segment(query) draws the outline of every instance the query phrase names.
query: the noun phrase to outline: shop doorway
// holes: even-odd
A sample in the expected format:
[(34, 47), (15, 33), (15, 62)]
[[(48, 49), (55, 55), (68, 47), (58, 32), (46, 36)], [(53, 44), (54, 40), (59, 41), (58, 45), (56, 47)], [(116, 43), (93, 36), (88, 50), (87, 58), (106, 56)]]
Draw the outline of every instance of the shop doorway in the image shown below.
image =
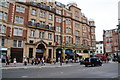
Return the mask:
[(49, 49), (49, 53), (48, 58), (52, 58), (52, 49)]
[(29, 58), (32, 58), (33, 56), (33, 48), (29, 48)]
[(17, 62), (22, 62), (23, 60), (23, 48), (11, 48), (11, 60), (13, 63), (13, 60), (15, 57)]

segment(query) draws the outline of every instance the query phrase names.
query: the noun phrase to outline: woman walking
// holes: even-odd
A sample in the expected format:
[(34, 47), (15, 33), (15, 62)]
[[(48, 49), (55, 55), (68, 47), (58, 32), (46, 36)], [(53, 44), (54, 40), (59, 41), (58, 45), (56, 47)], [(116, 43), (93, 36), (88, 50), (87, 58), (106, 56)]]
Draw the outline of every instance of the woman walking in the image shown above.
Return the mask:
[(17, 62), (15, 57), (13, 61), (14, 61), (14, 65), (16, 68), (16, 64)]

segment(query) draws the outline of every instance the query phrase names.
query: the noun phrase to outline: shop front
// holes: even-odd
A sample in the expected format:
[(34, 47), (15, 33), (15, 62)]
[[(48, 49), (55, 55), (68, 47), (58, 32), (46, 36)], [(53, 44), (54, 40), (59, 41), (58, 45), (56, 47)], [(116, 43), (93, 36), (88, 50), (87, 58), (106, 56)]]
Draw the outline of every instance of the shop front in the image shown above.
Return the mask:
[(66, 55), (65, 58), (74, 60), (74, 58), (75, 54), (74, 54), (72, 49), (66, 49), (65, 52)]
[(0, 48), (0, 54), (2, 59), (2, 63), (5, 63), (6, 58), (7, 54), (7, 48)]
[(13, 59), (16, 58), (16, 61), (19, 62), (23, 62), (23, 48), (11, 48), (11, 52), (10, 57), (11, 55), (11, 60), (13, 63)]

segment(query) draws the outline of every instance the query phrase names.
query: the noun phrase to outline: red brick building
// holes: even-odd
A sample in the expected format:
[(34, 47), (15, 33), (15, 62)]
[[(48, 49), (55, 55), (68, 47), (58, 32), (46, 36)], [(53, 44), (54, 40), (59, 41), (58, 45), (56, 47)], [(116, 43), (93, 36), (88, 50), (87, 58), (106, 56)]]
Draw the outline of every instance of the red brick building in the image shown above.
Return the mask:
[(111, 56), (118, 51), (119, 46), (118, 41), (118, 30), (117, 29), (114, 29), (110, 30), (104, 30), (103, 33), (103, 37), (104, 49), (104, 53), (107, 54), (111, 55)]
[(38, 2), (41, 0), (32, 1), (32, 0), (29, 2), (0, 2), (0, 8), (4, 8), (0, 11), (0, 30), (1, 28), (0, 37), (0, 41), (2, 46), (1, 50), (4, 52), (2, 54), (5, 56), (9, 56), (13, 61), (13, 58), (17, 58), (17, 62), (21, 62), (23, 61), (23, 57), (27, 57), (31, 58), (33, 57), (42, 58), (42, 57), (46, 60), (47, 58), (51, 58), (51, 59), (55, 58), (57, 59), (61, 56), (59, 52), (62, 50), (61, 54), (63, 58), (65, 58), (72, 55), (74, 58), (73, 54), (76, 53), (80, 53), (84, 55), (83, 58), (88, 57), (90, 57), (90, 53), (94, 53), (95, 51), (95, 44), (96, 40), (95, 35), (95, 24), (94, 20), (90, 20), (90, 21), (82, 14), (81, 9), (77, 7), (77, 4), (73, 3), (66, 5), (56, 1), (50, 2), (42, 2), (44, 1)]

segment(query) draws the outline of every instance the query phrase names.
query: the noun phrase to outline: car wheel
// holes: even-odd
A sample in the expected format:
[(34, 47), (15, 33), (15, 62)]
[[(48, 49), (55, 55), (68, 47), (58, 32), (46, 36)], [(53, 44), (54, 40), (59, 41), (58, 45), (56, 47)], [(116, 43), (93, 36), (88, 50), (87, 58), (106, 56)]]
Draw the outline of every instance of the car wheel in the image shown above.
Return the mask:
[(85, 65), (85, 67), (88, 67), (88, 65)]
[(98, 64), (101, 66), (102, 66), (102, 63)]
[(92, 67), (96, 66), (94, 65), (96, 64), (91, 64)]

